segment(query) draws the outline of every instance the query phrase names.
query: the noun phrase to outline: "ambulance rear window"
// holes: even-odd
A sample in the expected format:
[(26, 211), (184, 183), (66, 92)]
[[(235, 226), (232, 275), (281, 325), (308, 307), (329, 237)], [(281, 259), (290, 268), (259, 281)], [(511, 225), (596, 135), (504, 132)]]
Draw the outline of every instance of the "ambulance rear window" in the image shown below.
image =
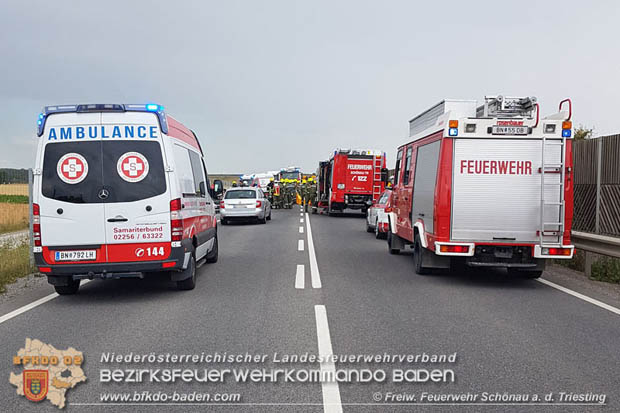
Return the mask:
[(101, 203), (130, 202), (148, 198), (165, 193), (166, 183), (161, 150), (158, 142), (111, 142), (94, 141), (90, 142), (68, 142), (47, 144), (45, 148), (42, 172), (42, 195), (55, 200), (73, 203)]
[(76, 142), (54, 143), (46, 144), (42, 172), (42, 195), (55, 200), (73, 203), (97, 203), (102, 202), (98, 197), (98, 191), (103, 185), (101, 146), (101, 142)]

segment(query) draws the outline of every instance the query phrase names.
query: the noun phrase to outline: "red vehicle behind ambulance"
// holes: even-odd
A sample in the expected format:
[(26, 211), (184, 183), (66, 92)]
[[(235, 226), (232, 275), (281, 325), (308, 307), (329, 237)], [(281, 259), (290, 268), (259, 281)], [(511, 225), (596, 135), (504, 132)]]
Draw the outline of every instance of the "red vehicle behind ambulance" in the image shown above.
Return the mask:
[[(217, 224), (213, 199), (220, 194), (211, 189), (200, 143), (193, 132), (164, 112), (163, 106), (155, 104), (89, 104), (46, 107), (38, 120), (39, 141), (34, 172), (33, 223), (34, 257), (38, 270), (46, 275), (59, 294), (73, 294), (78, 291), (81, 279), (135, 277), (154, 272), (168, 272), (180, 289), (194, 289), (197, 264), (218, 261)], [(222, 188), (221, 181), (214, 181), (215, 188)]]
[(449, 268), (453, 265), (464, 264), (473, 267), (506, 267), (510, 273), (527, 278), (535, 278), (541, 275), (547, 258), (572, 258), (574, 248), (569, 241), (573, 212), (572, 142), (571, 103), (568, 99), (560, 103), (559, 113), (540, 119), (538, 102), (532, 97), (487, 96), (483, 105), (478, 106), (476, 101), (445, 100), (410, 120), (410, 142), (398, 147), (392, 198), (392, 210), (389, 214), (388, 248), (391, 253), (397, 253), (407, 246), (413, 246), (415, 272), (424, 274), (435, 268)]
[(318, 207), (326, 209), (330, 215), (336, 212), (342, 212), (347, 208), (361, 211), (365, 213), (372, 203), (376, 201), (385, 189), (385, 179), (381, 179), (387, 174), (385, 153), (377, 150), (360, 150), (336, 149), (328, 161), (321, 162), (317, 176), (318, 180)]

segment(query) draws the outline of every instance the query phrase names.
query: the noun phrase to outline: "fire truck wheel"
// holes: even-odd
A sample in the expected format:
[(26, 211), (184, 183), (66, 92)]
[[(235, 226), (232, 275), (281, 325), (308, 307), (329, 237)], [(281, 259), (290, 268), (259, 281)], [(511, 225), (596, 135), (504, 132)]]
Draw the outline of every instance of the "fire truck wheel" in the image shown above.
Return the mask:
[(414, 266), (415, 272), (420, 275), (425, 275), (430, 273), (430, 270), (422, 265), (422, 255), (424, 252), (418, 233), (417, 235), (416, 233), (414, 241), (413, 256)]
[(394, 248), (392, 247), (394, 234), (390, 230), (387, 235), (387, 241), (389, 253), (395, 255), (400, 253), (400, 249), (398, 248)]
[(508, 268), (508, 275), (520, 278), (529, 279), (536, 279), (541, 277), (543, 272), (542, 270), (535, 270), (531, 271), (525, 270), (519, 270), (515, 268)]
[(77, 293), (80, 285), (80, 280), (70, 280), (67, 285), (62, 286), (58, 285), (54, 286), (55, 291), (60, 295), (72, 295)]
[(184, 275), (189, 277), (183, 280), (177, 281), (177, 288), (180, 290), (194, 290), (196, 283), (196, 265), (195, 256), (192, 251), (188, 265), (187, 269), (183, 270)]

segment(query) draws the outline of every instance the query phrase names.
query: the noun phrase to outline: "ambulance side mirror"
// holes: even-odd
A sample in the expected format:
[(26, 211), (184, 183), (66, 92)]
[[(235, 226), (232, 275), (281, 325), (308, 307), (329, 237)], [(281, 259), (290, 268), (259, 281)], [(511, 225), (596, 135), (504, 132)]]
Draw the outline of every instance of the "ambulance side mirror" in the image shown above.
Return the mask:
[(217, 179), (212, 182), (214, 182), (213, 187), (213, 193), (216, 198), (221, 196), (223, 193), (223, 183), (221, 180)]
[(387, 185), (388, 180), (388, 176), (389, 170), (386, 168), (382, 168), (381, 171), (381, 182), (386, 183)]

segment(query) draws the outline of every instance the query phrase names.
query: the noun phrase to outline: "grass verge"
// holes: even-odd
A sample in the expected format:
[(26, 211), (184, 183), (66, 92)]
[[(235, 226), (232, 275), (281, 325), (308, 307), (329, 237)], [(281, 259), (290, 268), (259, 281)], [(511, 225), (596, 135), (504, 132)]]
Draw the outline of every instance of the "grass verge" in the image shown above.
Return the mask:
[(23, 204), (28, 204), (29, 200), (28, 196), (24, 195), (14, 195), (0, 194), (0, 203), (4, 203)]
[(6, 285), (13, 283), (19, 278), (30, 274), (34, 272), (34, 268), (30, 264), (29, 249), (30, 247), (28, 243), (25, 243), (20, 246), (14, 248), (8, 247), (0, 247), (0, 293), (7, 291), (6, 290)]
[[(620, 284), (620, 259), (595, 254), (595, 258), (591, 268), (591, 274), (590, 279), (600, 281)], [(564, 266), (581, 272), (585, 272), (585, 251), (576, 249), (573, 258), (570, 260), (553, 260), (556, 265)]]
[(601, 257), (592, 264), (591, 274), (591, 278), (598, 281), (602, 281), (607, 282), (620, 284), (620, 259), (615, 258), (611, 257)]

